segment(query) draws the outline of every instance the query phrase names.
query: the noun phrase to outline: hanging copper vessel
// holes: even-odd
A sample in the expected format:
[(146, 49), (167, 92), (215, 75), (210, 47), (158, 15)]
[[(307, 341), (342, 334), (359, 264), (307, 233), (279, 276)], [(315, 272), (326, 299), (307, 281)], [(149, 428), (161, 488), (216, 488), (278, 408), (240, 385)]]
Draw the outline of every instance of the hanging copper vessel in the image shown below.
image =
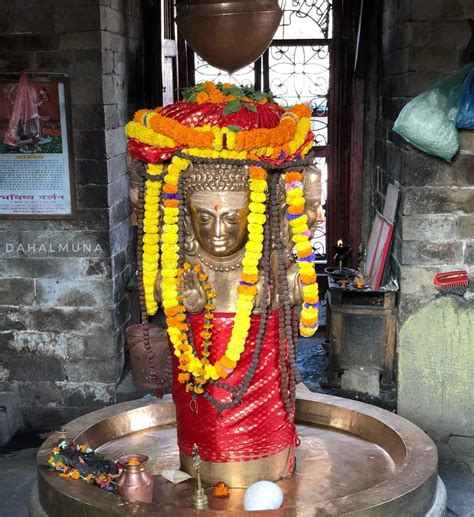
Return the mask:
[(213, 66), (231, 73), (253, 62), (263, 53), (270, 43), (277, 29), (282, 16), (282, 12), (277, 0), (228, 0), (224, 1), (208, 0), (178, 0), (176, 22), (179, 30), (188, 43), (199, 56)]

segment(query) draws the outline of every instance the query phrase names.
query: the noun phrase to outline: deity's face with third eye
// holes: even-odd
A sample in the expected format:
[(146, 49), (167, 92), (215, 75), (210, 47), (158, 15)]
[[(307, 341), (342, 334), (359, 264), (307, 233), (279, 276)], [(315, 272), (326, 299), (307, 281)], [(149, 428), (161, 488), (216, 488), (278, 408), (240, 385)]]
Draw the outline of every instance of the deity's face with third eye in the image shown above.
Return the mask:
[(248, 191), (222, 191), (218, 192), (206, 191), (199, 191), (192, 194), (189, 205), (193, 232), (202, 249), (211, 256), (218, 257), (229, 257), (242, 249), (246, 241), (247, 231), (248, 197)]

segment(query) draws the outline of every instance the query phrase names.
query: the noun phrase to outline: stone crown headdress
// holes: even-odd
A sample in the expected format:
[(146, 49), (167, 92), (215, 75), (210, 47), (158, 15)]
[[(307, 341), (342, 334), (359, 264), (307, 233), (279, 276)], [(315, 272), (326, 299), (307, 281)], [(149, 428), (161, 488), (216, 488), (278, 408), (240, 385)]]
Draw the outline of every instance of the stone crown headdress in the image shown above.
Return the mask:
[(185, 192), (187, 199), (191, 196), (193, 192), (204, 191), (249, 191), (247, 166), (242, 165), (238, 165), (219, 163), (193, 163), (183, 175), (185, 182)]

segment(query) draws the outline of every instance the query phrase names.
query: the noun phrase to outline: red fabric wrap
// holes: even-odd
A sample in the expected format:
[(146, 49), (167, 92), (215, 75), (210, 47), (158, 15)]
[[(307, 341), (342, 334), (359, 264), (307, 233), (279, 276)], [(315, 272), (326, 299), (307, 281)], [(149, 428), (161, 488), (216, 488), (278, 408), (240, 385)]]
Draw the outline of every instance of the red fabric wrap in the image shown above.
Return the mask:
[(128, 140), (127, 149), (130, 154), (134, 159), (148, 163), (156, 164), (157, 163), (161, 163), (172, 158), (173, 154), (184, 147), (164, 148), (159, 148), (149, 144), (145, 144), (135, 139), (132, 138)]
[[(281, 377), (279, 361), (279, 328), (278, 311), (274, 311), (269, 317), (258, 365), (253, 379), (241, 402), (232, 408), (224, 410), (219, 414), (214, 406), (201, 395), (192, 403), (192, 396), (186, 392), (185, 385), (177, 382), (177, 358), (173, 354), (173, 398), (176, 406), (178, 442), (180, 450), (191, 456), (194, 442), (198, 445), (202, 460), (218, 462), (237, 461), (245, 461), (271, 456), (295, 444), (296, 436), (295, 426), (288, 419), (280, 389)], [(234, 314), (216, 313), (214, 318), (213, 345), (211, 351), (211, 362), (215, 362), (224, 352), (229, 340), (233, 325)], [(248, 369), (252, 359), (260, 317), (254, 315), (244, 351), (235, 370), (224, 382), (233, 386), (238, 385)], [(199, 335), (203, 324), (203, 315), (190, 315), (190, 323), (196, 348), (199, 354), (202, 340)], [(208, 383), (205, 389), (220, 402), (229, 402), (232, 398), (229, 392)]]
[(188, 127), (194, 127), (206, 125), (217, 126), (222, 127), (232, 125), (238, 126), (245, 131), (258, 128), (272, 128), (278, 126), (280, 119), (284, 112), (284, 109), (276, 103), (258, 104), (253, 104), (257, 111), (253, 111), (243, 107), (236, 112), (223, 115), (222, 112), (227, 103), (206, 103), (200, 104), (185, 102), (177, 102), (163, 108), (159, 112), (160, 115), (168, 117), (177, 121)]

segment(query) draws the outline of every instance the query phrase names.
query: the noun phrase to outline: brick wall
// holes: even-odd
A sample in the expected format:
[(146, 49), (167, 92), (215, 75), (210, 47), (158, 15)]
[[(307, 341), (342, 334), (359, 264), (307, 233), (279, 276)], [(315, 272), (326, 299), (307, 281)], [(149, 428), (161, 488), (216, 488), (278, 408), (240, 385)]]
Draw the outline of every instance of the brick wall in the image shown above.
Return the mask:
[[(383, 5), (383, 37), (380, 56), (382, 66), (379, 78), (377, 124), (373, 158), (369, 162), (370, 178), (374, 186), (367, 198), (367, 211), (372, 202), (380, 211), (388, 182), (395, 183), (402, 191), (390, 261), (391, 270), (400, 282), (400, 336), (398, 349), (399, 369), (398, 375), (399, 405), (401, 412), (423, 427), (440, 442), (446, 442), (450, 435), (465, 432), (455, 413), (461, 410), (459, 400), (474, 402), (472, 395), (474, 386), (463, 371), (453, 370), (445, 363), (450, 360), (434, 347), (432, 355), (422, 355), (431, 348), (428, 341), (413, 343), (410, 337), (410, 324), (405, 328), (406, 323), (420, 311), (430, 320), (430, 308), (433, 303), (433, 318), (439, 314), (433, 282), (434, 274), (443, 271), (467, 269), (474, 278), (474, 140), (471, 132), (461, 133), (462, 147), (452, 164), (425, 154), (413, 148), (391, 130), (394, 122), (405, 103), (461, 66), (463, 52), (472, 35), (467, 18), (474, 18), (473, 0), (419, 0), (415, 2), (386, 0)], [(446, 390), (440, 399), (430, 400), (430, 394), (434, 394), (433, 383), (446, 385)], [(439, 427), (439, 434), (423, 415), (422, 405), (435, 417)], [(472, 286), (456, 310), (466, 310), (473, 298)], [(434, 321), (430, 325), (454, 325), (454, 320)], [(472, 349), (458, 352), (474, 361)], [(431, 382), (427, 384), (422, 380), (428, 370)], [(443, 334), (455, 336), (455, 328)], [(462, 345), (446, 342), (446, 348)], [(467, 339), (458, 339), (458, 343), (467, 343)]]
[[(123, 331), (130, 314), (125, 287), (132, 274), (132, 257), (123, 126), (141, 99), (142, 57), (139, 0), (69, 0), (65, 2), (57, 0), (0, 0), (0, 72), (67, 72), (70, 76), (78, 217), (73, 220), (26, 221), (0, 221), (0, 390), (18, 390), (21, 394), (27, 423), (35, 427), (50, 427), (114, 400), (115, 388), (123, 367)], [(57, 248), (59, 243), (69, 243), (69, 250), (60, 252)], [(51, 245), (53, 252), (44, 252), (38, 247), (42, 244)]]

